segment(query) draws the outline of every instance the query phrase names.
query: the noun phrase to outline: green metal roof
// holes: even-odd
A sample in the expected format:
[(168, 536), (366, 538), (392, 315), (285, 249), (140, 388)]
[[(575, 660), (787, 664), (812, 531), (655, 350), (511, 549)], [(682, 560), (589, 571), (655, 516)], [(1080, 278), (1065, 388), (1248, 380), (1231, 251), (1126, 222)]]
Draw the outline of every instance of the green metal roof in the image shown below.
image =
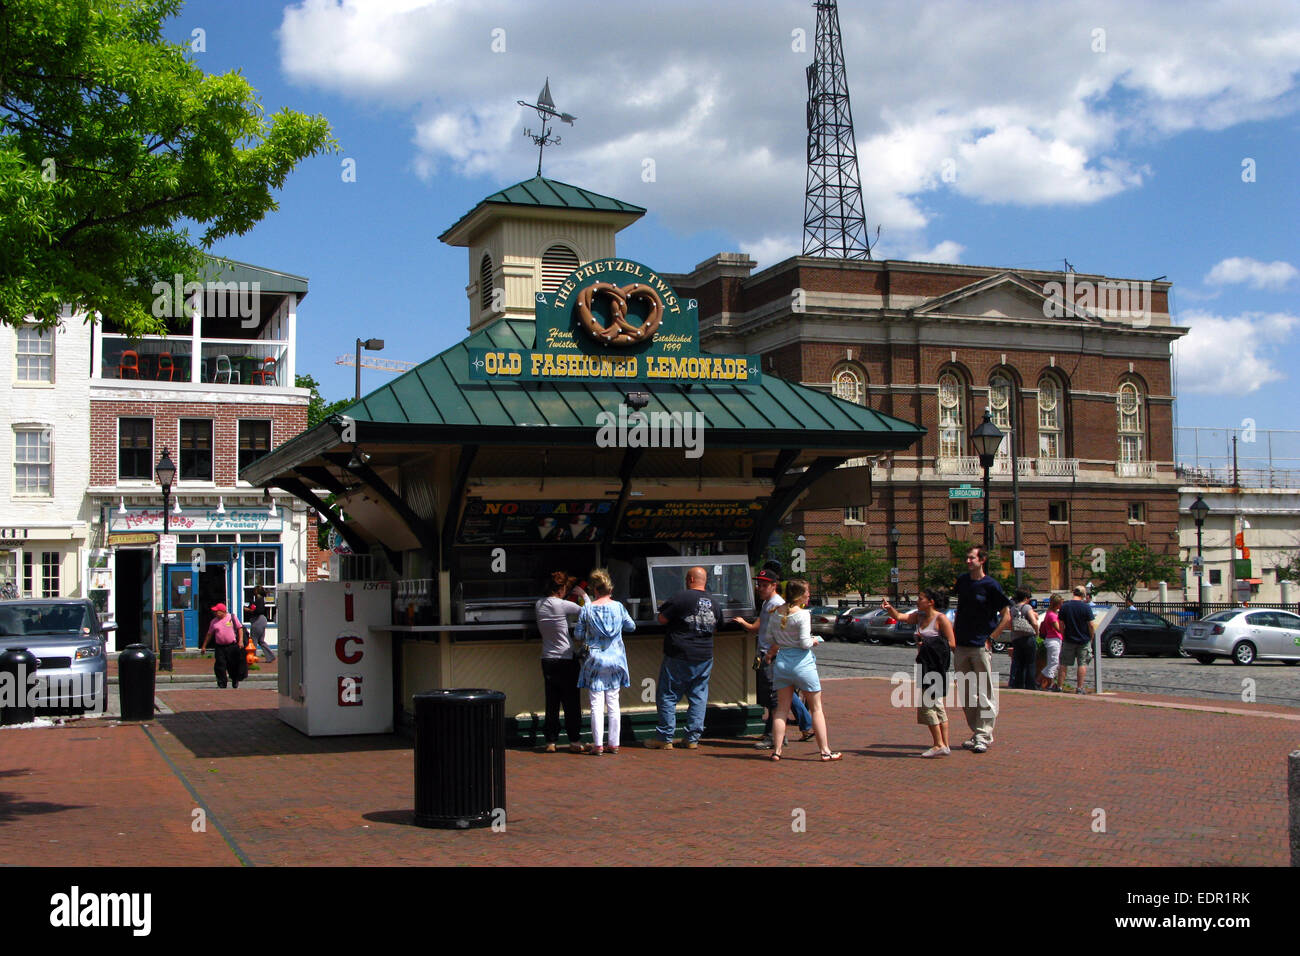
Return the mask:
[[(568, 429), (597, 429), (596, 416), (601, 411), (616, 412), (628, 391), (649, 391), (652, 400), (646, 411), (703, 412), (711, 441), (727, 444), (754, 444), (754, 430), (765, 432), (764, 441), (781, 435), (807, 448), (861, 448), (867, 431), (870, 443), (882, 449), (905, 448), (926, 432), (920, 426), (767, 374), (758, 383), (742, 387), (719, 383), (697, 383), (690, 387), (604, 382), (525, 383), (476, 381), (469, 378), (469, 348), (528, 349), (534, 347), (534, 320), (501, 320), (437, 355), (338, 412), (364, 424), (444, 428), (473, 428), (473, 441), (489, 441), (492, 430), (535, 426)], [(517, 431), (509, 438), (519, 441)]]
[(640, 216), (646, 214), (644, 208), (573, 185), (538, 176), (501, 190), (485, 198), (444, 232), (439, 238), (443, 241), (485, 205), (496, 205), (619, 213)]
[(257, 283), (261, 292), (281, 293), (292, 292), (305, 296), (308, 290), (308, 278), (217, 256), (207, 256), (208, 267), (202, 281)]

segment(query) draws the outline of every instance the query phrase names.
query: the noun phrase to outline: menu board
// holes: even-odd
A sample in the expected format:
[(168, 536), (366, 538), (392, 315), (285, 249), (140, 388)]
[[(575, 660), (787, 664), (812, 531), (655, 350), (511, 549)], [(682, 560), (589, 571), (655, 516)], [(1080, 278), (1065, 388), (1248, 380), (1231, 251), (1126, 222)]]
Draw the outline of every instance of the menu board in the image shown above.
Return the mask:
[(612, 500), (586, 501), (556, 500), (486, 500), (470, 496), (466, 503), (457, 539), (460, 544), (486, 545), (587, 543), (604, 540), (614, 504)]
[(615, 537), (621, 541), (690, 541), (746, 539), (751, 537), (768, 502), (765, 498), (724, 501), (640, 501), (629, 503)]

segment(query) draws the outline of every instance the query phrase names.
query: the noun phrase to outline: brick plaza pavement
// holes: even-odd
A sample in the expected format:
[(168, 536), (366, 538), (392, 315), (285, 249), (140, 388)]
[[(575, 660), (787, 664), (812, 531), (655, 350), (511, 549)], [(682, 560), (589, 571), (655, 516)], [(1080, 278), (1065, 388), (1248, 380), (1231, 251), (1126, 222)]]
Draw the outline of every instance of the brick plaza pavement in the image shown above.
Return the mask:
[[(1217, 705), (1166, 698), (1096, 698), (1004, 691), (995, 744), (985, 756), (962, 752), (937, 760), (917, 759), (929, 737), (910, 711), (890, 707), (890, 683), (875, 678), (825, 681), (832, 744), (845, 754), (841, 763), (820, 763), (813, 743), (791, 743), (781, 763), (770, 763), (746, 741), (705, 741), (698, 751), (650, 752), (626, 742), (620, 755), (596, 757), (511, 750), (507, 756), (507, 819), (505, 832), (428, 830), (414, 827), (411, 741), (401, 737), (306, 738), (275, 717), (276, 693), (267, 688), (160, 690), (159, 697), (172, 711), (143, 726), (88, 719), (57, 728), (0, 731), (0, 859), (15, 865), (80, 865), (661, 864), (772, 864), (1287, 865), (1286, 755), (1300, 743), (1300, 710)], [(195, 834), (191, 825), (200, 802), (207, 812), (207, 831)], [(952, 740), (965, 739), (965, 722), (955, 713)], [(1105, 832), (1093, 832), (1098, 809), (1105, 813)]]

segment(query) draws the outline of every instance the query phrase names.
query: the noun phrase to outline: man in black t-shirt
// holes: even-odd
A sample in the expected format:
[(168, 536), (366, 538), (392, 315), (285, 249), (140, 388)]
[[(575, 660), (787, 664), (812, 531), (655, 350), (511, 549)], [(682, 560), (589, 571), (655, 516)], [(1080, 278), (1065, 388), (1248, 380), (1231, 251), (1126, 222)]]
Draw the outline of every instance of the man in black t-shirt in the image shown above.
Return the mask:
[(998, 702), (998, 681), (993, 669), (988, 645), (1011, 626), (1010, 603), (998, 582), (984, 571), (987, 555), (982, 547), (972, 547), (967, 551), (966, 561), (968, 572), (958, 577), (954, 590), (957, 600), (954, 663), (957, 701), (962, 707), (973, 736), (961, 746), (976, 753), (985, 753), (992, 742)]
[(695, 750), (703, 731), (709, 681), (713, 660), (713, 635), (718, 623), (719, 607), (706, 589), (707, 573), (701, 566), (688, 570), (685, 587), (659, 608), (658, 622), (665, 625), (664, 656), (656, 690), (658, 714), (657, 736), (646, 740), (644, 745), (652, 749), (673, 749), (672, 742), (676, 727), (676, 705), (683, 695), (688, 701), (685, 748)]
[(1058, 612), (1063, 634), (1060, 663), (1062, 679), (1066, 668), (1071, 664), (1076, 665), (1076, 693), (1085, 694), (1084, 684), (1088, 665), (1092, 660), (1092, 644), (1096, 626), (1093, 611), (1087, 599), (1087, 589), (1077, 585), (1073, 590), (1073, 598), (1062, 605)]

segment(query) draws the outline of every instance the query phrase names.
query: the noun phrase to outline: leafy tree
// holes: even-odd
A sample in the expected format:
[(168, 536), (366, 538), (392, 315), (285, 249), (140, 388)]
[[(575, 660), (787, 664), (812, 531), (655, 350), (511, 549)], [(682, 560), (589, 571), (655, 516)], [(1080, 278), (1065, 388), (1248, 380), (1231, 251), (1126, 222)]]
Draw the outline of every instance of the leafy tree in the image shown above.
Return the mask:
[(319, 383), (310, 374), (296, 374), (295, 379), (295, 386), (299, 388), (306, 388), (310, 390), (310, 395), (308, 407), (307, 428), (311, 429), (339, 410), (350, 403), (346, 398), (327, 403), (319, 391)]
[(884, 552), (866, 547), (865, 542), (836, 534), (818, 549), (815, 560), (810, 561), (810, 575), (829, 593), (857, 592), (861, 601), (865, 603), (868, 592), (882, 593), (889, 578), (890, 564)]
[[(927, 562), (921, 567), (919, 588), (937, 588), (951, 591), (959, 575), (967, 571), (965, 558), (970, 549), (980, 543), (948, 537), (947, 544), (950, 554), (945, 558), (937, 558)], [(1014, 568), (1003, 568), (1000, 550), (995, 547), (989, 551), (985, 572), (996, 579), (1009, 596), (1017, 587)], [(1023, 568), (1020, 587), (1032, 591), (1035, 581)]]
[[(338, 149), (326, 119), (284, 109), (267, 118), (247, 80), (237, 72), (208, 76), (187, 58), (186, 47), (163, 40), (162, 22), (178, 13), (182, 0), (3, 0), (0, 4), (0, 210), (0, 324), (19, 325), (28, 313), (47, 326), (56, 324), (63, 304), (110, 315), (130, 335), (166, 331), (166, 319), (155, 308), (154, 281), (213, 279), (202, 252), (219, 239), (247, 231), (278, 205), (273, 197), (300, 159)], [(203, 228), (196, 244), (181, 224), (184, 220)]]
[(1300, 581), (1300, 553), (1290, 555), (1285, 561), (1279, 561), (1276, 565), (1276, 573), (1279, 582), (1284, 580), (1291, 581)]
[(1097, 582), (1097, 590), (1116, 593), (1126, 602), (1131, 602), (1138, 587), (1145, 583), (1159, 581), (1174, 583), (1180, 580), (1183, 572), (1182, 564), (1174, 556), (1153, 552), (1144, 542), (1132, 541), (1119, 548), (1105, 549), (1104, 566), (1093, 567), (1097, 562), (1092, 553), (1093, 548), (1085, 548), (1079, 556), (1071, 559), (1072, 565), (1090, 575)]

